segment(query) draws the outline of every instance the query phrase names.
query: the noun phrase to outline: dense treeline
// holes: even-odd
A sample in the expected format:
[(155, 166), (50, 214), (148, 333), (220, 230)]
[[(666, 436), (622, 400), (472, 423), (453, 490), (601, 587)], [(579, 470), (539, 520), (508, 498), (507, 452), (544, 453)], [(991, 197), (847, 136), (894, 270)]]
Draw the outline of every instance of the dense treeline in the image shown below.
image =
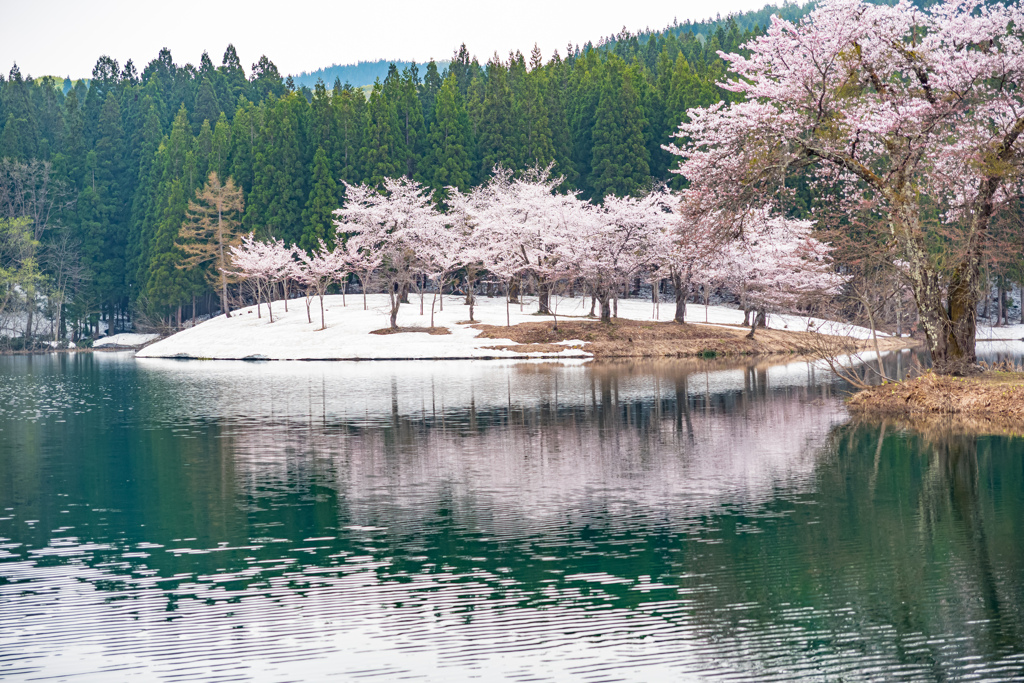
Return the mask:
[[(339, 80), (343, 83), (347, 82), (359, 86), (371, 84), (378, 79), (382, 80), (386, 77), (390, 67), (393, 63), (400, 71), (410, 67), (415, 63), (410, 61), (381, 59), (374, 61), (359, 61), (353, 64), (334, 65), (306, 72), (301, 72), (293, 77), (294, 83), (300, 87), (313, 88), (318, 80), (329, 83)], [(439, 69), (445, 69), (449, 62), (445, 60), (437, 63)]]
[[(711, 104), (729, 95), (715, 85), (725, 74), (718, 50), (736, 50), (751, 34), (730, 23), (705, 40), (686, 32), (556, 54), (545, 62), (538, 50), (480, 63), (462, 47), (442, 71), (434, 63), (391, 70), (368, 94), (341, 82), (298, 89), (264, 56), (246, 73), (233, 47), (228, 46), (218, 67), (205, 52), (197, 66), (176, 64), (166, 49), (142, 69), (101, 56), (89, 81), (67, 89), (55, 78), (30, 79), (15, 66), (0, 82), (0, 153), (7, 176), (30, 175), (48, 188), (51, 210), (46, 223), (31, 228), (35, 268), (46, 271), (45, 255), (57, 241), (71, 248), (60, 273), (42, 272), (40, 282), (66, 281), (64, 316), (74, 329), (96, 329), (101, 319), (116, 327), (138, 314), (180, 322), (183, 307), (210, 292), (204, 273), (182, 266), (186, 256), (176, 242), (189, 202), (212, 170), (236, 182), (245, 195), (244, 227), (262, 237), (273, 236), (309, 249), (321, 238), (332, 240), (331, 213), (343, 201), (344, 182), (379, 185), (385, 177), (408, 176), (438, 191), (449, 185), (464, 189), (483, 182), (496, 164), (515, 170), (549, 164), (586, 198), (640, 193), (659, 180), (669, 181), (670, 156), (662, 149), (689, 107)], [(7, 219), (4, 230), (13, 234), (23, 224)], [(4, 219), (22, 215), (11, 204)]]

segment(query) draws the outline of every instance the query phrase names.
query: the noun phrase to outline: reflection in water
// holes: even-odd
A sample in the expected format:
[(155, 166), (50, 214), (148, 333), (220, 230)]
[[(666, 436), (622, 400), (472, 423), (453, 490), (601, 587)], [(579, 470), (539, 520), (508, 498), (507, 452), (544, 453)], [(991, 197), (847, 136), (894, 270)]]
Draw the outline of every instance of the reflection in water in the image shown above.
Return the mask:
[(342, 680), (359, 676), (424, 680), (637, 680), (733, 677), (930, 680), (971, 676), (1012, 679), (1024, 668), (1024, 545), (1014, 534), (1024, 506), (1024, 449), (1017, 440), (900, 433), (884, 425), (850, 425), (833, 388), (805, 364), (763, 368), (677, 363), (582, 365), (475, 363), (263, 363), (135, 361), (128, 355), (0, 359), (0, 677), (159, 678), (194, 680)]

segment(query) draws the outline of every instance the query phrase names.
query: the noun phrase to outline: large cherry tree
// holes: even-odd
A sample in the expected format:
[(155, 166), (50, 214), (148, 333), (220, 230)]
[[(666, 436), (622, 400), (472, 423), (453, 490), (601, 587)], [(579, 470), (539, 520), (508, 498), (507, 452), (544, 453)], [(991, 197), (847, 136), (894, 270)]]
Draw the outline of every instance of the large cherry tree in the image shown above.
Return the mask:
[(741, 213), (770, 199), (783, 202), (794, 174), (803, 174), (815, 188), (828, 188), (839, 200), (821, 206), (836, 211), (840, 222), (856, 213), (874, 213), (903, 261), (934, 362), (941, 372), (968, 373), (975, 364), (976, 307), (982, 292), (980, 271), (993, 215), (1007, 198), (1019, 192), (1024, 124), (1024, 46), (1021, 39), (1024, 11), (1019, 3), (1005, 5), (974, 0), (951, 0), (921, 10), (904, 0), (891, 8), (858, 0), (827, 0), (798, 25), (774, 17), (766, 33), (745, 45), (745, 55), (720, 53), (737, 77), (723, 86), (743, 96), (742, 101), (690, 111), (669, 150), (683, 158), (678, 171), (689, 180), (683, 203), (694, 216), (723, 210)]

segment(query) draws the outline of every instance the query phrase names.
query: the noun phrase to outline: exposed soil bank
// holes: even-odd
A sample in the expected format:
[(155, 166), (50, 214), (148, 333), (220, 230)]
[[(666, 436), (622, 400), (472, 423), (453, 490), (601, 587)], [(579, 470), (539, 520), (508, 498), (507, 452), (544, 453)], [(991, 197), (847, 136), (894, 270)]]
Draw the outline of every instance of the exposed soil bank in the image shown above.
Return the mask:
[(1024, 373), (1006, 372), (988, 372), (981, 375), (969, 377), (950, 377), (928, 373), (903, 383), (883, 385), (860, 391), (848, 400), (848, 407), (855, 416), (869, 419), (894, 418), (916, 428), (941, 426), (952, 430), (970, 433), (1024, 435)]
[[(642, 321), (619, 318), (608, 323), (575, 319), (558, 321), (557, 330), (551, 322), (526, 322), (509, 327), (481, 324), (473, 326), (480, 331), (479, 337), (515, 341), (516, 345), (497, 345), (489, 348), (541, 353), (563, 350), (566, 342), (578, 341), (588, 343), (579, 345), (596, 358), (662, 358), (673, 357), (795, 354), (809, 355), (819, 348), (822, 335), (817, 333), (759, 328), (753, 340), (746, 338), (749, 327)], [(909, 338), (879, 337), (879, 347), (883, 352), (916, 346), (917, 342)], [(873, 342), (868, 339), (852, 339), (843, 337), (842, 343), (852, 345), (856, 351), (874, 350)]]

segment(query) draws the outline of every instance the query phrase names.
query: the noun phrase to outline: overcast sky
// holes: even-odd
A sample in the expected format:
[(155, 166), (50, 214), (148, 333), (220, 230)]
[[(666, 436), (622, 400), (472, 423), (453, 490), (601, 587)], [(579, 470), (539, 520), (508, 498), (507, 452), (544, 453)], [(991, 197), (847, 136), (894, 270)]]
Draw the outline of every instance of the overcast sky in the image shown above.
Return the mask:
[(16, 61), (23, 74), (88, 77), (99, 55), (108, 54), (122, 64), (132, 58), (139, 71), (164, 47), (169, 47), (176, 62), (197, 64), (204, 49), (219, 66), (226, 45), (233, 42), (246, 71), (265, 53), (283, 74), (314, 70), (325, 66), (381, 59), (446, 60), (462, 41), (482, 62), (496, 51), (504, 56), (516, 48), (527, 54), (536, 42), (548, 58), (556, 48), (564, 55), (566, 43), (579, 44), (618, 32), (624, 25), (632, 31), (648, 27), (661, 29), (678, 18), (679, 22), (763, 7), (766, 0), (721, 0), (714, 2), (691, 0), (591, 0), (587, 1), (527, 0), (492, 2), (470, 0), (319, 2), (305, 0), (232, 2), (173, 0), (156, 3), (143, 0), (0, 0), (0, 68), (5, 74)]

